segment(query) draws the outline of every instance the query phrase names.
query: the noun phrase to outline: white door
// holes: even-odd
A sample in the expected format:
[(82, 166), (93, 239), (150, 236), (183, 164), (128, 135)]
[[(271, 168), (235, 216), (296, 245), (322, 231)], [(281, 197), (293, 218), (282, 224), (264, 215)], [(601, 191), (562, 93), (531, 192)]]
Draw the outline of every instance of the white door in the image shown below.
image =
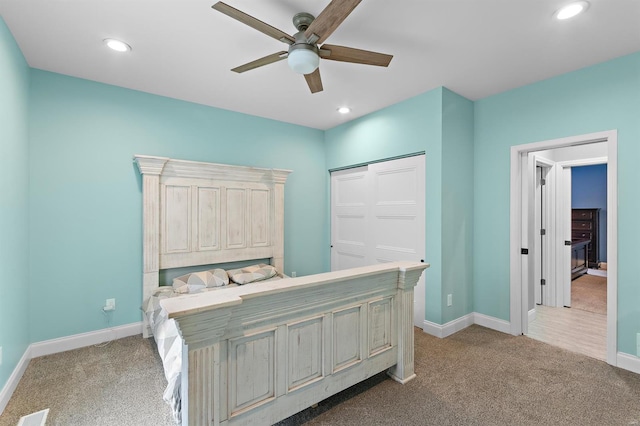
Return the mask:
[(367, 226), (369, 211), (369, 187), (368, 166), (332, 172), (331, 177), (331, 239), (332, 243), (331, 258), (331, 271), (370, 265), (367, 253), (368, 240)]
[[(544, 261), (543, 252), (544, 248), (543, 241), (544, 235), (536, 233), (535, 238), (532, 244), (535, 260), (533, 287), (535, 289), (533, 294), (536, 305), (545, 304), (542, 302), (549, 302), (543, 298), (543, 289), (541, 284), (543, 277)], [(543, 208), (543, 184), (542, 186), (543, 172), (542, 167), (536, 166), (535, 189), (534, 227), (536, 231), (544, 228), (543, 221), (544, 218), (542, 214)], [(531, 299), (529, 302), (529, 310), (534, 308)]]
[[(335, 270), (400, 260), (424, 261), (425, 236), (425, 155), (420, 155), (394, 160), (371, 164), (367, 166), (333, 172), (331, 181), (332, 219), (332, 238), (331, 269)], [(424, 277), (421, 277), (414, 291), (414, 324), (422, 328), (424, 324), (425, 314), (424, 310), (425, 300)]]
[(565, 167), (561, 169), (561, 194), (559, 206), (559, 211), (560, 229), (562, 233), (564, 246), (562, 246), (562, 268), (558, 268), (561, 274), (559, 282), (562, 284), (563, 293), (563, 306), (567, 307), (571, 307), (571, 242), (572, 238), (571, 229), (571, 176), (571, 167)]
[[(536, 305), (555, 306), (555, 298), (553, 292), (554, 286), (551, 261), (552, 259), (550, 242), (555, 234), (555, 229), (551, 212), (553, 208), (552, 199), (549, 195), (548, 182), (550, 179), (551, 168), (538, 165), (536, 169), (535, 188), (534, 239), (532, 246), (534, 252), (535, 264), (534, 274), (535, 300)], [(530, 311), (534, 307), (530, 300), (529, 306)]]

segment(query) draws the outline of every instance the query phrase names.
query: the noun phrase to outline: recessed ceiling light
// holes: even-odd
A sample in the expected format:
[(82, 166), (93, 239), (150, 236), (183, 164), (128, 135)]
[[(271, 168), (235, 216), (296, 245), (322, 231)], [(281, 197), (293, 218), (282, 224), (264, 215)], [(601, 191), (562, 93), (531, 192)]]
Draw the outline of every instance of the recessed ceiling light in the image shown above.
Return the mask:
[(132, 50), (131, 46), (124, 42), (119, 40), (108, 38), (103, 40), (106, 45), (113, 50), (120, 52), (124, 52)]
[(587, 10), (590, 4), (586, 1), (578, 1), (569, 4), (559, 9), (555, 14), (556, 19), (561, 20), (565, 20), (574, 17), (579, 14)]
[(348, 107), (341, 107), (337, 109), (338, 112), (342, 114), (346, 114), (350, 112), (352, 110)]

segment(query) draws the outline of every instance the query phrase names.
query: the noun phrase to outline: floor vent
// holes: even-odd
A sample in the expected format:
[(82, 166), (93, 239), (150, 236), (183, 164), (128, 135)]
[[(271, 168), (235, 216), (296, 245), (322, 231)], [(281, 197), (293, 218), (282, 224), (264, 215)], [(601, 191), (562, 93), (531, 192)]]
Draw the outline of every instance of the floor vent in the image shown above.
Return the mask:
[(17, 426), (44, 426), (46, 423), (46, 421), (49, 411), (48, 407), (47, 409), (30, 414), (26, 416), (22, 416)]

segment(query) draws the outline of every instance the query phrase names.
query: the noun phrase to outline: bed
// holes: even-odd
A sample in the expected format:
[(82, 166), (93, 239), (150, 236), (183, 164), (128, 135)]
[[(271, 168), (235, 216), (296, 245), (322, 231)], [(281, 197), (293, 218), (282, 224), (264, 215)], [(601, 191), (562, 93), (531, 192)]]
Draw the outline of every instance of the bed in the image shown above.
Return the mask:
[[(396, 382), (405, 383), (414, 377), (413, 352), (413, 289), (427, 264), (416, 262), (387, 262), (364, 267), (294, 278), (284, 278), (284, 186), (290, 171), (188, 161), (140, 155), (134, 157), (142, 177), (143, 223), (143, 265), (144, 337), (154, 336), (165, 367), (168, 385), (165, 397), (171, 404), (177, 419), (184, 425), (234, 425), (273, 424), (369, 377), (385, 370)], [(160, 271), (207, 265), (208, 271), (216, 270), (216, 265), (245, 261), (264, 261), (276, 271), (276, 276), (240, 285), (213, 286), (182, 294), (160, 286)]]

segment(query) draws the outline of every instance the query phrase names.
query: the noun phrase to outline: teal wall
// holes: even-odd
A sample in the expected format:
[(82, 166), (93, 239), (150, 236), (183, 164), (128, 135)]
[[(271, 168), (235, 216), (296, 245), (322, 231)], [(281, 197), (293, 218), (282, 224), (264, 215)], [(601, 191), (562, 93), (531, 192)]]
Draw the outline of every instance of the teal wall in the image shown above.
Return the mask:
[(614, 129), (618, 130), (618, 306), (618, 351), (636, 355), (636, 333), (640, 331), (640, 287), (638, 283), (636, 267), (640, 229), (637, 225), (637, 213), (640, 209), (640, 199), (638, 195), (640, 146), (640, 52), (475, 102), (475, 133), (474, 174), (475, 180), (474, 229), (474, 311), (509, 321), (509, 210), (510, 146)]
[[(473, 215), (474, 207), (473, 178), (474, 162), (473, 158), (474, 112), (473, 102), (446, 89), (443, 89), (442, 138), (442, 196), (441, 200), (442, 222), (441, 242), (442, 246), (442, 293), (439, 301), (442, 307), (442, 319), (437, 323), (444, 324), (473, 312)], [(452, 294), (453, 306), (447, 307), (447, 294)]]
[(182, 159), (288, 169), (292, 170), (285, 191), (285, 272), (294, 270), (300, 275), (324, 272), (328, 264), (328, 229), (324, 212), (327, 204), (323, 136), (321, 131), (180, 101), (33, 69), (31, 76), (30, 161), (31, 172), (30, 245), (31, 293), (30, 338), (34, 342), (105, 328), (108, 324), (101, 310), (106, 298), (115, 298), (117, 307), (111, 325), (116, 326), (141, 321), (142, 215), (141, 178), (132, 160), (134, 154), (154, 155)]
[[(0, 388), (4, 385), (29, 343), (106, 328), (107, 324), (100, 308), (106, 298), (117, 298), (112, 327), (139, 321), (141, 298), (141, 179), (132, 159), (134, 153), (204, 161), (293, 169), (286, 187), (285, 271), (306, 275), (329, 269), (329, 169), (424, 151), (426, 155), (426, 259), (431, 265), (426, 274), (426, 319), (440, 325), (474, 311), (509, 321), (509, 190), (510, 146), (612, 129), (618, 129), (619, 248), (618, 351), (635, 354), (635, 335), (640, 329), (640, 291), (634, 267), (640, 230), (635, 224), (640, 199), (638, 195), (640, 139), (640, 53), (621, 58), (472, 103), (445, 88), (438, 88), (325, 132), (59, 75), (29, 68), (4, 22), (0, 20), (0, 145), (3, 163), (0, 221), (0, 342), (5, 355), (0, 370)], [(453, 307), (446, 307), (446, 294), (453, 294)]]
[(28, 189), (29, 185), (28, 140), (28, 118), (29, 68), (21, 52), (4, 22), (0, 16), (0, 158), (2, 162), (0, 169), (0, 345), (3, 351), (3, 360), (0, 366), (0, 390), (2, 388), (22, 357), (30, 342), (28, 326), (29, 305), (28, 300), (29, 279), (28, 258)]
[[(426, 153), (425, 212), (425, 260), (432, 265), (426, 270), (425, 315), (427, 320), (439, 324), (472, 312), (472, 278), (471, 269), (460, 268), (460, 263), (471, 262), (473, 195), (472, 191), (473, 165), (473, 103), (444, 88), (439, 88), (329, 130), (325, 134), (326, 162), (329, 169), (343, 167), (422, 151)], [(453, 293), (454, 303), (451, 308), (446, 307), (446, 293)], [(443, 259), (445, 254), (455, 256), (456, 261)], [(460, 212), (458, 208), (466, 208), (467, 212)], [(450, 166), (455, 169), (449, 171), (444, 169)]]

